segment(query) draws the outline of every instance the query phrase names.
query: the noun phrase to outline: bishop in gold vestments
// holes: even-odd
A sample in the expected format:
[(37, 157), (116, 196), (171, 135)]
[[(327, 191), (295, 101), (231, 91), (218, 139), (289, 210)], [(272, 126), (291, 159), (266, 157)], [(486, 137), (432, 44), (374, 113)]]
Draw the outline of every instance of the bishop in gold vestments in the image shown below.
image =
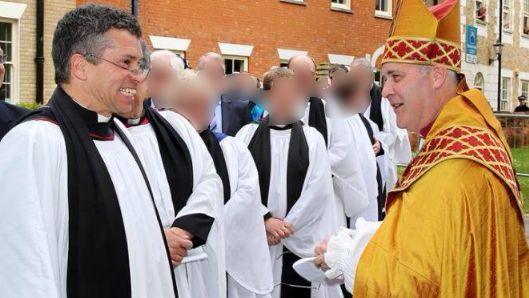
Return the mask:
[[(357, 266), (353, 297), (529, 297), (529, 250), (524, 234), (521, 206), (521, 194), (512, 165), (512, 158), (499, 122), (493, 114), (487, 101), (479, 90), (468, 90), (463, 79), (459, 85), (456, 96), (447, 101), (433, 122), (420, 132), (425, 139), (422, 149), (406, 169), (396, 187), (389, 195), (386, 205), (386, 218), (365, 249)], [(382, 63), (441, 64), (459, 73), (461, 56), (459, 40), (459, 1), (446, 0), (438, 7), (428, 10), (420, 0), (402, 0), (392, 35), (388, 40)]]

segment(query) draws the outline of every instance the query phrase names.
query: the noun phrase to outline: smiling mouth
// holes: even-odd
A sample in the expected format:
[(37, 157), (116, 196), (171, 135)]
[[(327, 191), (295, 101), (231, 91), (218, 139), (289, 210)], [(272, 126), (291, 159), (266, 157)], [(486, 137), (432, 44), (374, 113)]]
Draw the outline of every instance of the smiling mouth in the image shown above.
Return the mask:
[(403, 103), (397, 103), (399, 104), (394, 104), (390, 105), (392, 106), (394, 110), (396, 110), (404, 105)]
[(123, 95), (131, 97), (136, 95), (137, 92), (136, 89), (130, 88), (120, 88), (119, 90), (122, 95), (123, 93)]

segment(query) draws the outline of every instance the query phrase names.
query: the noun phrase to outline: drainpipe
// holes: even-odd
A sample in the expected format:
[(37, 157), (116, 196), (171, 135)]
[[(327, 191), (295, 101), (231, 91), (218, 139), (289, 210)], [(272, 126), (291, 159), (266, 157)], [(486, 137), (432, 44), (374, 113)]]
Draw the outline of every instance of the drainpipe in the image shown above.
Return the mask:
[(139, 6), (138, 0), (131, 0), (131, 14), (134, 16), (138, 17), (138, 4)]
[(44, 0), (37, 0), (36, 26), (36, 55), (35, 59), (36, 67), (36, 102), (42, 104), (44, 95), (43, 96), (44, 88), (44, 60), (45, 62), (44, 53)]

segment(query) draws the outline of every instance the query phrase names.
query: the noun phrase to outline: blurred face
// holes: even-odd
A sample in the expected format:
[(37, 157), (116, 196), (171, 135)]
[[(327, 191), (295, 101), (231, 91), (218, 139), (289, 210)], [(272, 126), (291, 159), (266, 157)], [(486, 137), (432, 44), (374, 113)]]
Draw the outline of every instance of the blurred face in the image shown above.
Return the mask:
[(315, 86), (315, 68), (314, 64), (310, 58), (306, 57), (298, 57), (292, 60), (289, 68), (295, 73), (295, 77), (299, 85), (302, 90), (306, 95), (306, 97), (310, 96)]
[(364, 97), (360, 99), (362, 102), (364, 111), (369, 105), (371, 100), (370, 96), (370, 92), (372, 88), (373, 84), (372, 75), (369, 69), (363, 66), (357, 66), (353, 66), (348, 74), (355, 82), (358, 89), (358, 95)]
[(105, 49), (99, 57), (97, 64), (85, 63), (86, 87), (88, 94), (98, 107), (98, 111), (104, 111), (119, 114), (128, 114), (132, 112), (134, 102), (138, 87), (142, 80), (142, 76), (133, 74), (127, 69), (135, 69), (139, 68), (140, 60), (143, 56), (139, 39), (128, 32), (124, 30), (111, 29), (105, 35), (106, 39), (112, 42), (112, 47)]
[(302, 109), (304, 111), (306, 104), (306, 100), (297, 82), (294, 78), (278, 78), (273, 81), (273, 87), (268, 92), (267, 96), (268, 102), (267, 108), (272, 118), (282, 122), (288, 122), (300, 119), (303, 115), (299, 115)]
[(222, 92), (225, 82), (225, 76), (224, 65), (222, 61), (214, 59), (208, 58), (204, 63), (203, 67), (200, 71), (200, 75), (202, 75), (207, 78), (212, 85), (216, 92)]
[(388, 99), (392, 106), (397, 116), (397, 126), (404, 129), (414, 132), (418, 132), (434, 120), (440, 108), (435, 102), (435, 95), (434, 80), (431, 73), (425, 72), (423, 67), (416, 65), (401, 63), (385, 63), (382, 67), (383, 88), (382, 95)]
[(173, 79), (175, 74), (175, 70), (171, 66), (169, 58), (161, 57), (163, 58), (154, 59), (151, 63), (151, 69), (149, 75), (146, 80), (149, 91), (151, 97), (157, 99), (155, 100), (160, 100), (161, 96)]
[(205, 94), (207, 93), (192, 91), (190, 90), (180, 98), (179, 103), (175, 110), (185, 116), (192, 124), (197, 131), (203, 131), (208, 128), (213, 116), (212, 113), (213, 109), (212, 107), (213, 103), (209, 95)]
[(4, 61), (4, 54), (2, 49), (0, 47), (0, 87), (1, 89), (2, 85), (4, 79), (5, 69), (3, 61)]

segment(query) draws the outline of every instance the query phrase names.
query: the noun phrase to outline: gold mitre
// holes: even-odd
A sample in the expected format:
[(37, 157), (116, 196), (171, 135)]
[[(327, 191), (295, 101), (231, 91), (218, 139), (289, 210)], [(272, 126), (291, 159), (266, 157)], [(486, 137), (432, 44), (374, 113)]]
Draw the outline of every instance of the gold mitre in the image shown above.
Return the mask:
[(420, 0), (400, 0), (390, 36), (386, 41), (384, 54), (381, 63), (394, 62), (427, 65), (441, 64), (459, 73), (461, 69), (460, 17), (460, 9), (459, 0), (446, 0), (442, 3), (434, 6), (428, 7)]

